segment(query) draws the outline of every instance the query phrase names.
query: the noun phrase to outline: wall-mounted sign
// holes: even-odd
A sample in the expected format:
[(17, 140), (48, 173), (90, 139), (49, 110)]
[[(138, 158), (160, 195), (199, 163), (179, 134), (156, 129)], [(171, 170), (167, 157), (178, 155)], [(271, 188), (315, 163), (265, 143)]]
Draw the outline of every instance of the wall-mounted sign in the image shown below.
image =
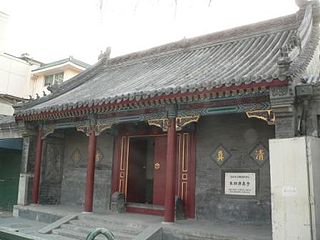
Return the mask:
[(222, 144), (220, 144), (214, 151), (211, 155), (211, 158), (220, 166), (222, 166), (231, 156), (231, 154), (226, 150)]
[(261, 144), (259, 144), (251, 151), (250, 156), (259, 166), (261, 166), (268, 160), (269, 156), (268, 150)]
[(256, 194), (256, 173), (240, 172), (225, 172), (225, 194), (230, 195), (236, 195), (255, 196)]

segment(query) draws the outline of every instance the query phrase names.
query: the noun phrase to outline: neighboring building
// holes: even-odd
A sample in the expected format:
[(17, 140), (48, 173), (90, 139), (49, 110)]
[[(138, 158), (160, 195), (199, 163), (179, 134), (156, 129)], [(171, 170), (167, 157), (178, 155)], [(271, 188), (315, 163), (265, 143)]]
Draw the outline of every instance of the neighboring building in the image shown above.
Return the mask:
[(7, 14), (3, 12), (0, 11), (0, 53), (4, 52), (6, 51), (7, 41), (7, 32), (8, 18), (9, 18)]
[[(18, 124), (25, 127), (23, 160), (20, 178), (19, 205), (29, 204), (31, 196), (34, 204), (57, 204), (82, 207), (85, 212), (99, 211), (104, 212), (111, 207), (112, 196), (123, 194), (127, 211), (163, 216), (166, 222), (174, 222), (175, 196), (181, 203), (184, 214), (188, 218), (209, 221), (213, 223), (272, 224), (274, 240), (295, 239), (320, 239), (319, 218), (320, 190), (315, 187), (320, 181), (319, 166), (320, 150), (319, 131), (320, 108), (319, 53), (319, 1), (299, 1), (300, 9), (296, 14), (169, 44), (151, 49), (110, 59), (107, 54), (96, 65), (57, 87), (47, 96), (16, 106), (15, 117)], [(27, 185), (34, 173), (32, 191)], [(23, 207), (17, 206), (16, 213), (23, 212)]]
[(47, 87), (55, 84), (59, 84), (75, 76), (90, 66), (89, 64), (83, 62), (72, 57), (70, 57), (61, 60), (45, 64), (43, 64), (38, 68), (32, 70), (31, 83), (31, 89), (30, 94), (35, 98), (36, 94), (41, 95), (49, 93)]
[[(0, 11), (0, 210), (10, 210), (17, 202), (19, 175), (21, 163), (22, 139), (23, 132), (15, 122), (13, 115), (13, 109), (12, 105), (25, 100), (31, 96), (36, 96), (36, 93), (41, 93), (45, 89), (43, 79), (40, 83), (42, 76), (53, 74), (60, 73), (59, 78), (50, 78), (50, 76), (46, 76), (47, 82), (52, 84), (69, 79), (89, 66), (82, 62), (72, 58), (63, 59), (63, 60), (48, 64), (44, 64), (31, 58), (27, 53), (23, 54), (19, 57), (14, 56), (6, 53), (7, 31), (7, 27), (8, 15)], [(38, 78), (38, 81), (33, 79)]]
[[(19, 180), (21, 168), (21, 160), (22, 140), (21, 133), (17, 130), (17, 125), (14, 121), (14, 117), (0, 114), (0, 210), (12, 210), (13, 206), (17, 203), (18, 190)], [(1, 100), (3, 98), (5, 99), (9, 96), (1, 96)]]
[(29, 83), (31, 75), (31, 70), (36, 67), (39, 67), (42, 63), (37, 61), (31, 62), (25, 60), (20, 57), (18, 57), (5, 53), (0, 53), (0, 79), (1, 83), (0, 88), (0, 93), (14, 96), (22, 98), (26, 98), (29, 93)]
[(13, 115), (13, 111), (14, 111), (12, 106), (18, 102), (20, 102), (24, 100), (25, 99), (14, 96), (6, 94), (0, 94), (0, 114), (5, 115)]

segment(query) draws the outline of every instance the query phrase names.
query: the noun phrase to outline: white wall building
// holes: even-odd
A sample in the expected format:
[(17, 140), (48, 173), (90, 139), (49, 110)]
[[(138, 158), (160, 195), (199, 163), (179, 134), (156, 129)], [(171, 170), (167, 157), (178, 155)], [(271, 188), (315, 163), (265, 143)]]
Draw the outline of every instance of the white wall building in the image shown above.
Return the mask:
[(0, 52), (4, 52), (6, 50), (7, 42), (7, 31), (8, 15), (5, 13), (0, 11)]

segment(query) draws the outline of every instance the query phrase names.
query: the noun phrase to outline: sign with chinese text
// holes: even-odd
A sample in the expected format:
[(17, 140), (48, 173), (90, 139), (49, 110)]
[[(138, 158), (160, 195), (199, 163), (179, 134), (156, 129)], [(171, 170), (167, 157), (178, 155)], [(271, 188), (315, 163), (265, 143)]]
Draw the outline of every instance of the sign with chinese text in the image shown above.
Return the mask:
[(268, 150), (261, 144), (259, 144), (251, 151), (250, 156), (259, 166), (261, 166), (268, 160), (269, 156)]
[(222, 166), (231, 156), (227, 150), (226, 150), (222, 144), (220, 144), (214, 151), (211, 155), (211, 158), (220, 166)]
[(226, 172), (225, 175), (225, 194), (230, 195), (236, 195), (255, 196), (256, 194), (256, 174), (254, 173), (240, 172)]

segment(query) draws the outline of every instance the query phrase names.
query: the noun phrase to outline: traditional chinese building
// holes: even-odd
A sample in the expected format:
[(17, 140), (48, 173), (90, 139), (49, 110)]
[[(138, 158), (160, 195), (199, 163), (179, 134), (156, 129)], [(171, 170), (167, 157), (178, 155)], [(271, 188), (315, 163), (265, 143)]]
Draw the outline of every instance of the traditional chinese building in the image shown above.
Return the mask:
[[(128, 212), (163, 215), (166, 222), (174, 221), (175, 198), (182, 200), (184, 213), (187, 218), (203, 219), (215, 222), (271, 223), (271, 179), (269, 140), (276, 138), (291, 138), (302, 135), (318, 136), (319, 60), (319, 15), (318, 2), (314, 1), (302, 2), (298, 12), (288, 16), (181, 41), (110, 59), (108, 53), (95, 65), (68, 81), (63, 83), (48, 96), (16, 106), (15, 119), (24, 131), (24, 147), (20, 183), (24, 188), (19, 192), (20, 205), (31, 203), (82, 206), (85, 212), (109, 210), (112, 193), (123, 192)], [(33, 178), (27, 177), (33, 172)]]

